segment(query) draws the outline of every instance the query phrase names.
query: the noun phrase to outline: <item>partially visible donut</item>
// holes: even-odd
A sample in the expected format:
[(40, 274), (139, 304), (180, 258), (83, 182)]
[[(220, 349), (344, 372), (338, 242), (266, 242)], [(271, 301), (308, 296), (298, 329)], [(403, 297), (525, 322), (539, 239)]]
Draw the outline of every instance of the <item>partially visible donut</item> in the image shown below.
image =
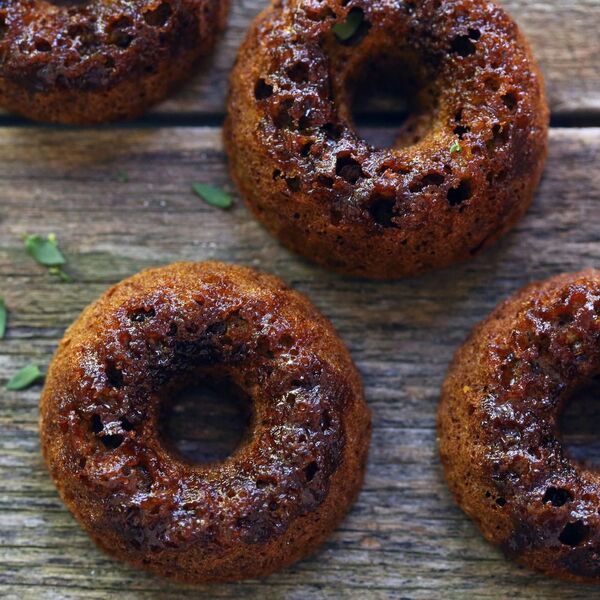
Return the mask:
[[(278, 0), (257, 18), (240, 50), (232, 76), (225, 136), (233, 177), (251, 210), (286, 246), (328, 268), (348, 274), (380, 279), (411, 275), (469, 258), (510, 229), (527, 208), (540, 178), (546, 154), (548, 119), (542, 76), (518, 27), (503, 10), (488, 0), (430, 0), (391, 2), (384, 0)], [(387, 69), (387, 76), (414, 88), (415, 107), (394, 148), (376, 149), (356, 134), (351, 115), (352, 98), (365, 70)]]
[(195, 61), (212, 47), (225, 22), (229, 0), (77, 0), (6, 0), (0, 4), (0, 106), (35, 120), (65, 123), (88, 124), (138, 116), (150, 105), (161, 100), (175, 83), (189, 75)]
[[(182, 263), (143, 272), (116, 285), (88, 308), (67, 332), (50, 367), (41, 402), (41, 440), (45, 459), (63, 500), (92, 538), (106, 551), (139, 567), (186, 582), (222, 581), (264, 576), (309, 554), (331, 533), (353, 503), (362, 482), (370, 434), (370, 415), (363, 398), (361, 381), (348, 353), (330, 323), (303, 296), (284, 286), (280, 280), (245, 268), (216, 263)], [(191, 465), (167, 447), (160, 427), (161, 411), (189, 382), (223, 380), (250, 396), (254, 412), (249, 432), (239, 448), (221, 463)]]
[(600, 271), (590, 270), (579, 273), (562, 275), (528, 287), (500, 305), (473, 333), (457, 354), (444, 385), (439, 412), (440, 451), (448, 483), (460, 506), (477, 524), (488, 541), (499, 546), (517, 562), (553, 577), (584, 582), (600, 583), (600, 472), (574, 460), (565, 452), (558, 428), (558, 418), (566, 403), (600, 373)]

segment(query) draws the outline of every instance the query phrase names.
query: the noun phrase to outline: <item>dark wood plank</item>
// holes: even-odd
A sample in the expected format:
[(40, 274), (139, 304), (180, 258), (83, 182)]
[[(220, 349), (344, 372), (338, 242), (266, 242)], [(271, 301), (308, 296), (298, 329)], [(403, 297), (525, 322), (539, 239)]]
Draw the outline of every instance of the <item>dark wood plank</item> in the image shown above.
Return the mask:
[[(37, 433), (39, 387), (15, 394), (0, 390), (0, 596), (12, 598), (104, 598), (115, 593), (124, 598), (272, 598), (276, 599), (507, 598), (587, 599), (594, 592), (589, 588), (558, 583), (517, 568), (484, 542), (474, 526), (455, 506), (444, 483), (437, 456), (435, 419), (439, 388), (451, 356), (475, 322), (485, 316), (501, 298), (531, 280), (600, 263), (599, 179), (596, 167), (600, 158), (600, 129), (552, 130), (549, 164), (538, 198), (522, 223), (498, 245), (470, 263), (419, 278), (391, 283), (371, 283), (341, 278), (311, 266), (281, 248), (249, 214), (239, 200), (229, 213), (205, 205), (189, 191), (194, 180), (229, 187), (219, 130), (209, 128), (88, 130), (16, 128), (0, 130), (0, 291), (10, 310), (8, 337), (0, 343), (0, 385), (29, 360), (45, 366), (66, 326), (110, 284), (144, 267), (180, 260), (224, 259), (251, 265), (277, 274), (308, 295), (334, 323), (351, 350), (365, 380), (367, 399), (373, 410), (374, 432), (367, 479), (359, 500), (344, 524), (317, 555), (263, 581), (196, 589), (178, 586), (122, 566), (97, 550), (63, 507), (41, 462)], [(23, 252), (22, 234), (57, 232), (75, 282), (61, 285)], [(588, 426), (576, 440), (580, 453), (594, 434)], [(119, 182), (119, 171), (127, 171), (129, 182)]]

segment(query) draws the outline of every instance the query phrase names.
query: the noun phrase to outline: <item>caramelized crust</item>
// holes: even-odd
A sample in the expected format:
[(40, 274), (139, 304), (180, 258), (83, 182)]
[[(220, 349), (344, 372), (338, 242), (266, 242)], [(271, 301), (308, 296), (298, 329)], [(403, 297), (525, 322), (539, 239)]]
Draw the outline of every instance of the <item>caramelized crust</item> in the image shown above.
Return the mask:
[[(361, 382), (349, 354), (331, 326), (304, 297), (284, 286), (280, 280), (245, 268), (215, 263), (181, 263), (141, 273), (118, 284), (88, 308), (66, 333), (50, 368), (41, 402), (41, 438), (45, 459), (63, 500), (92, 538), (106, 551), (133, 564), (182, 581), (199, 583), (264, 576), (307, 555), (331, 533), (353, 503), (362, 482), (370, 433), (370, 415), (363, 399)], [(216, 464), (188, 464), (165, 447), (160, 434), (160, 410), (187, 382), (223, 378), (244, 391), (252, 400), (254, 414), (249, 433), (233, 455)]]
[[(516, 24), (498, 7), (488, 0), (421, 0), (417, 2), (389, 2), (385, 0), (284, 0), (275, 2), (257, 18), (241, 48), (232, 76), (225, 136), (232, 174), (250, 209), (286, 246), (326, 267), (348, 274), (381, 279), (411, 275), (469, 258), (510, 229), (527, 208), (540, 178), (546, 153), (548, 115), (541, 74)], [(394, 148), (376, 149), (354, 132), (350, 103), (364, 71), (379, 70), (414, 91), (415, 107)]]
[(456, 355), (443, 388), (439, 414), (440, 451), (448, 483), (461, 507), (477, 524), (485, 537), (521, 564), (557, 578), (594, 583), (600, 583), (600, 473), (568, 458), (561, 443), (557, 420), (567, 401), (600, 372), (600, 271), (590, 270), (575, 274), (566, 274), (526, 288), (501, 305), (477, 328)]
[(209, 51), (225, 22), (229, 0), (92, 0), (88, 1), (0, 0), (0, 106), (36, 120), (66, 123), (95, 123), (138, 116), (150, 105), (162, 99), (176, 82), (189, 75), (195, 61)]

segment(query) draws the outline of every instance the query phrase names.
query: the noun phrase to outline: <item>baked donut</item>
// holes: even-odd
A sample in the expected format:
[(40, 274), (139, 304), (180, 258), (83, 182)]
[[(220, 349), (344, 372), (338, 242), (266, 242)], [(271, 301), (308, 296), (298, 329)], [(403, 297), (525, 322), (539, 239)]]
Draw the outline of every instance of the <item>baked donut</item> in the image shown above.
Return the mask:
[[(363, 399), (361, 381), (349, 355), (330, 323), (302, 295), (285, 287), (280, 280), (245, 268), (211, 262), (198, 264), (182, 263), (142, 272), (114, 286), (86, 310), (65, 334), (50, 368), (41, 401), (41, 441), (45, 459), (62, 499), (96, 543), (110, 554), (158, 574), (193, 583), (232, 580), (264, 576), (307, 555), (328, 536), (350, 508), (362, 483), (370, 434), (370, 414)], [(193, 381), (223, 381), (250, 396), (254, 414), (248, 433), (237, 450), (222, 462), (191, 465), (166, 444), (160, 425), (164, 407)]]
[(567, 402), (600, 373), (600, 271), (590, 270), (575, 274), (566, 274), (527, 287), (501, 305), (477, 327), (456, 356), (444, 385), (439, 412), (440, 452), (448, 483), (462, 509), (475, 521), (488, 541), (501, 547), (511, 557), (523, 565), (557, 578), (600, 584), (600, 473), (570, 458), (561, 443), (557, 420)]
[(0, 5), (0, 106), (33, 119), (52, 122), (88, 124), (138, 116), (150, 105), (162, 99), (174, 84), (188, 75), (195, 61), (209, 51), (225, 21), (229, 0), (5, 0)]
[[(488, 0), (430, 0), (391, 2), (384, 0), (279, 0), (258, 16), (240, 50), (231, 80), (225, 136), (232, 174), (250, 209), (286, 246), (328, 268), (350, 275), (381, 279), (411, 275), (471, 257), (511, 228), (529, 205), (541, 175), (546, 154), (548, 119), (542, 76), (519, 29), (503, 10)], [(352, 99), (378, 71), (405, 89), (413, 102), (412, 115), (404, 125), (394, 148), (375, 148), (356, 133), (352, 117)]]

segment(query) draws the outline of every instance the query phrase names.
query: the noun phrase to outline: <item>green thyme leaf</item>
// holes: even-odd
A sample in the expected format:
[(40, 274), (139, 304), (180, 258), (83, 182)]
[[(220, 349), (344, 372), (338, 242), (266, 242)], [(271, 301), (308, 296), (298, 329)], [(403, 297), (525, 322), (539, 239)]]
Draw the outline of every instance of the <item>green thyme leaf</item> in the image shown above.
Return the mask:
[(0, 339), (3, 339), (5, 334), (6, 328), (7, 315), (7, 311), (4, 299), (0, 297)]
[(223, 209), (227, 209), (231, 207), (233, 203), (232, 197), (221, 189), (206, 184), (198, 183), (193, 183), (192, 188), (193, 192), (208, 204)]
[(50, 274), (57, 276), (64, 282), (71, 282), (72, 278), (68, 274), (63, 271), (62, 266), (67, 262), (59, 249), (55, 234), (50, 234), (45, 238), (37, 234), (35, 235), (29, 235), (25, 237), (25, 246), (29, 254), (40, 264), (47, 267)]
[(25, 239), (25, 246), (29, 254), (41, 265), (49, 267), (54, 267), (64, 265), (66, 261), (58, 247), (55, 234), (49, 234), (46, 239), (39, 235), (28, 235)]
[(450, 153), (461, 152), (462, 150), (462, 148), (459, 142), (454, 142), (450, 149)]
[(73, 278), (59, 267), (50, 267), (49, 269), (49, 273), (53, 275), (57, 276), (64, 282), (69, 283), (73, 281)]
[(129, 181), (129, 175), (127, 171), (123, 170), (119, 170), (117, 173), (117, 180), (121, 183), (128, 183)]
[(360, 9), (352, 9), (349, 13), (345, 22), (337, 23), (331, 28), (338, 39), (343, 42), (347, 41), (356, 34), (364, 19), (364, 12)]
[(6, 389), (12, 391), (18, 391), (26, 389), (35, 384), (43, 380), (44, 376), (37, 365), (31, 364), (18, 371), (6, 385)]

